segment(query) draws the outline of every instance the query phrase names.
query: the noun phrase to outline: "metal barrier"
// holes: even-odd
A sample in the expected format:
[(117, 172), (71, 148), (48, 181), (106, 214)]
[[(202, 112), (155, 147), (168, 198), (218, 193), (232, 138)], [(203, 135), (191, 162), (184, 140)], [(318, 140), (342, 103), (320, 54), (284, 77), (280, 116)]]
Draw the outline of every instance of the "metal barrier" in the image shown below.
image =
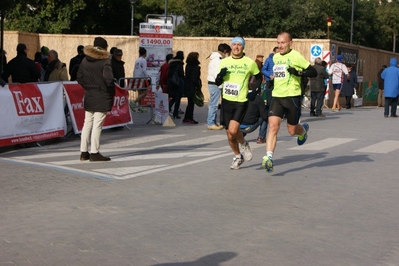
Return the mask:
[[(137, 78), (129, 77), (127, 78), (120, 78), (117, 83), (120, 84), (125, 84), (124, 89), (127, 89), (129, 92), (129, 105), (132, 111), (136, 112), (135, 108), (139, 108), (148, 107), (150, 108), (150, 118), (147, 124), (153, 121), (154, 112), (153, 108), (155, 105), (155, 96), (152, 90), (151, 85), (151, 77), (139, 77)], [(134, 105), (134, 106), (130, 103), (138, 103)]]

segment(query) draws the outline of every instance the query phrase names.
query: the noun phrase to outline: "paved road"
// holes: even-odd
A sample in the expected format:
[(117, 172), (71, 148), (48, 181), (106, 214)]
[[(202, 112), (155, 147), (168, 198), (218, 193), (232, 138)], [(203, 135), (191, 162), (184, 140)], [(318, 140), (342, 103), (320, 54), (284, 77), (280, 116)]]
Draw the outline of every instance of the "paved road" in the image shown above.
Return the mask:
[(40, 147), (1, 150), (0, 159), (1, 175), (0, 182), (0, 265), (202, 265), (399, 265), (399, 193), (398, 163), (399, 137), (399, 119), (384, 118), (382, 108), (362, 107), (335, 113), (325, 110), (327, 118), (311, 118), (305, 108), (302, 120), (310, 124), (309, 141), (302, 147), (296, 146), (296, 139), (288, 135), (283, 124), (275, 155), (275, 171), (271, 175), (259, 166), (266, 147), (255, 143), (256, 133), (247, 135), (254, 153), (254, 160), (244, 163), (239, 171), (229, 169), (233, 157), (223, 131), (206, 131), (206, 108), (196, 109), (196, 118), (202, 122), (198, 125), (167, 127), (145, 124), (149, 116), (135, 113), (131, 130), (108, 130), (103, 133), (101, 153), (112, 157), (112, 161), (104, 163), (79, 162), (79, 137), (44, 144)]

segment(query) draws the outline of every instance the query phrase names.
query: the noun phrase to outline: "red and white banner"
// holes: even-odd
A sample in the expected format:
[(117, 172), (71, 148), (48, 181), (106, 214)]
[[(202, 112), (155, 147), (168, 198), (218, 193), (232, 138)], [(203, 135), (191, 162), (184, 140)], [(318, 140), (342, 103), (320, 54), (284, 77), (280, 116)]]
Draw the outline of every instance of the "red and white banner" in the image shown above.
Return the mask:
[(66, 133), (66, 122), (64, 113), (63, 94), (62, 82), (52, 82), (54, 83), (38, 84), (33, 83), (25, 84), (10, 84), (0, 89), (0, 122), (1, 126), (0, 133), (0, 146), (8, 146), (45, 140), (59, 137), (63, 137)]
[[(103, 127), (104, 129), (123, 126), (133, 123), (132, 117), (130, 112), (129, 103), (129, 95), (128, 90), (122, 88), (115, 84), (115, 92), (114, 103), (111, 111), (107, 113), (104, 123)], [(83, 103), (84, 97), (84, 90), (82, 86), (76, 82), (64, 82), (64, 88), (68, 107), (70, 111), (70, 115), (75, 135), (81, 132), (84, 124), (85, 112)]]

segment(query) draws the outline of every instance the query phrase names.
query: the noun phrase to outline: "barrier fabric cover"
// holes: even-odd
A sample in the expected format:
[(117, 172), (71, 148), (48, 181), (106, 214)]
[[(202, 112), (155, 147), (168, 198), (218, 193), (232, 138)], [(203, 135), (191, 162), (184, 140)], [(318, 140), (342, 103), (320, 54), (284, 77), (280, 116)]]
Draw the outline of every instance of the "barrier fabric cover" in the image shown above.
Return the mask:
[[(85, 115), (84, 106), (84, 90), (82, 86), (76, 82), (64, 82), (64, 86), (67, 103), (73, 128), (75, 134), (81, 133), (83, 127)], [(103, 129), (124, 126), (128, 124), (132, 124), (133, 122), (129, 106), (129, 95), (128, 90), (122, 88), (115, 84), (115, 92), (114, 103), (111, 111), (108, 112), (103, 125)]]
[(0, 146), (7, 146), (40, 141), (59, 137), (63, 137), (66, 133), (66, 121), (64, 113), (63, 94), (63, 87), (62, 82), (55, 82), (42, 84), (37, 83), (19, 84), (10, 84), (0, 88), (0, 105), (1, 123), (0, 132)]

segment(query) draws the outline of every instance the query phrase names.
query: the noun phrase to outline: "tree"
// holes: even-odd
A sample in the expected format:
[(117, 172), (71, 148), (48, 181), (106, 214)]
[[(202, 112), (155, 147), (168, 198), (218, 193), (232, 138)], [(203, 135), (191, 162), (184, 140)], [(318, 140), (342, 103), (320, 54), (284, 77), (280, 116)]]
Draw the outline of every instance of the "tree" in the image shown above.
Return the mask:
[(30, 32), (37, 32), (60, 33), (64, 30), (69, 28), (72, 20), (77, 17), (77, 12), (85, 7), (85, 4), (83, 0), (76, 0), (71, 3), (58, 0), (59, 1), (35, 1), (21, 0), (16, 4), (14, 8), (9, 10), (6, 14), (5, 28), (11, 30), (18, 30)]
[[(395, 39), (399, 31), (399, 18), (398, 14), (399, 10), (399, 1), (393, 1), (389, 3), (385, 0), (378, 6), (376, 14), (377, 14), (377, 18), (381, 25), (380, 29), (382, 33), (383, 38), (380, 39), (382, 45), (387, 46), (394, 47)], [(392, 38), (388, 38), (388, 36), (392, 36)], [(392, 48), (387, 48), (390, 49)]]

